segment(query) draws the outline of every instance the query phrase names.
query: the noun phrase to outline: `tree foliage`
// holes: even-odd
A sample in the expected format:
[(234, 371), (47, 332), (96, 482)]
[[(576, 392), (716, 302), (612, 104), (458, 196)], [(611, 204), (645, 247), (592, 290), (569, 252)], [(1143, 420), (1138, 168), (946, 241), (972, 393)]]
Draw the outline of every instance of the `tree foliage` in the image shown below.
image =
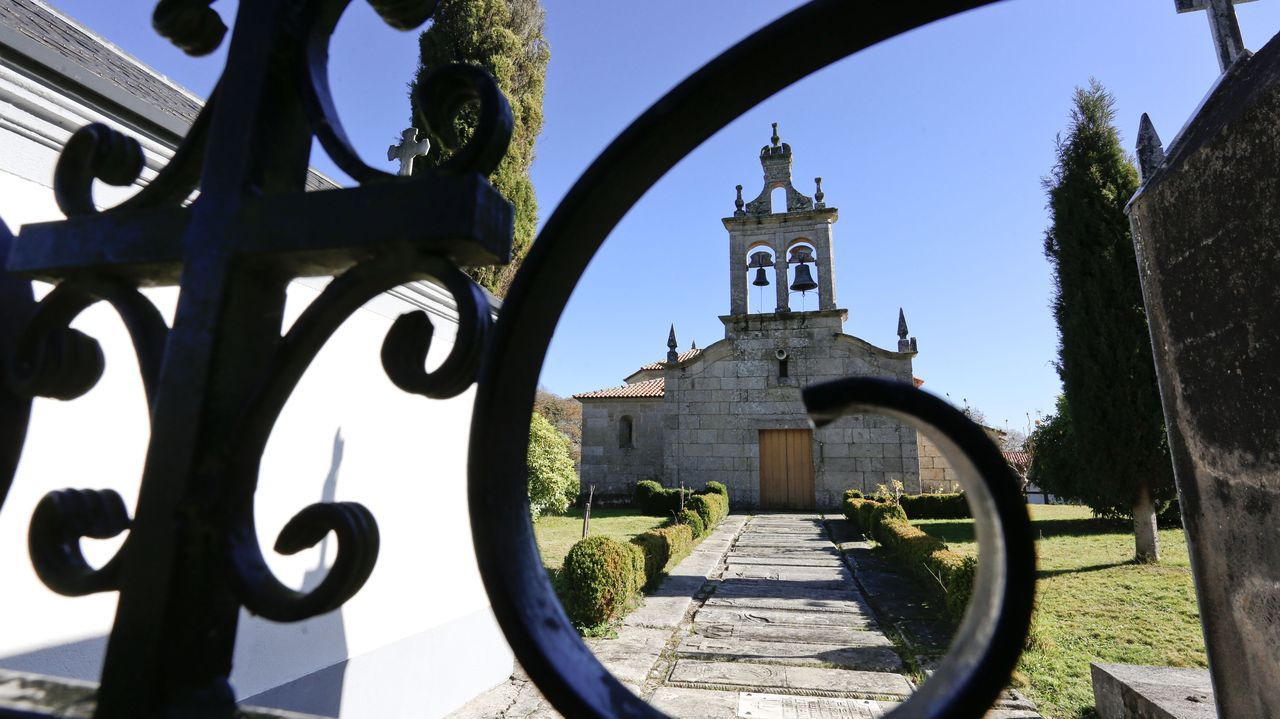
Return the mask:
[(571, 502), (579, 494), (579, 480), (570, 453), (569, 440), (539, 414), (533, 412), (527, 461), (529, 478), (528, 491), (531, 513), (535, 519), (545, 513), (562, 513), (567, 510)]
[[(529, 171), (534, 158), (534, 144), (543, 124), (543, 102), (546, 68), (551, 54), (544, 33), (544, 12), (538, 0), (440, 0), (431, 24), (419, 37), (419, 66), (411, 87), (416, 87), (429, 72), (441, 66), (459, 62), (475, 64), (491, 73), (511, 106), (515, 128), (507, 154), (489, 179), (493, 185), (515, 208), (515, 226), (511, 263), (503, 267), (474, 268), (470, 273), (476, 281), (499, 296), (504, 296), (518, 267), (533, 242), (539, 213)], [(412, 121), (432, 142), (424, 164), (438, 165), (452, 154), (445, 138), (431, 133), (419, 123), (416, 105)], [(475, 121), (475, 113), (464, 112), (457, 118), (453, 132), (463, 141), (469, 137)], [(411, 102), (416, 103), (416, 94), (410, 91)]]
[(1057, 139), (1057, 163), (1044, 182), (1052, 224), (1045, 234), (1044, 250), (1057, 282), (1051, 306), (1060, 332), (1058, 371), (1066, 393), (1055, 416), (1034, 435), (1036, 484), (1086, 501), (1097, 511), (1131, 513), (1144, 487), (1154, 502), (1172, 497), (1173, 485), (1149, 334), (1125, 204), (1138, 188), (1138, 174), (1122, 148), (1114, 123), (1114, 100), (1099, 83), (1091, 80), (1089, 87), (1076, 89), (1067, 137)]
[(535, 398), (534, 411), (541, 415), (570, 441), (571, 453), (575, 466), (579, 465), (581, 460), (582, 430), (582, 405), (578, 400), (559, 396), (543, 388), (538, 388)]

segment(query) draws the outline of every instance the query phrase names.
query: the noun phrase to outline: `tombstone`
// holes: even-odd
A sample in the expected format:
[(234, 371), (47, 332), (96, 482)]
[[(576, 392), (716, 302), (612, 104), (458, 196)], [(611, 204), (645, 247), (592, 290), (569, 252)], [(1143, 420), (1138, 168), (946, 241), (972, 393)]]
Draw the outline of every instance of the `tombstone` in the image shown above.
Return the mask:
[(1209, 6), (1223, 74), (1195, 115), (1165, 152), (1150, 121), (1144, 117), (1138, 150), (1143, 182), (1129, 209), (1182, 512), (1219, 716), (1233, 718), (1280, 716), (1280, 321), (1280, 256), (1276, 238), (1280, 236), (1280, 165), (1280, 39), (1274, 39), (1252, 57), (1238, 45), (1239, 33), (1226, 0), (1178, 1), (1179, 10)]

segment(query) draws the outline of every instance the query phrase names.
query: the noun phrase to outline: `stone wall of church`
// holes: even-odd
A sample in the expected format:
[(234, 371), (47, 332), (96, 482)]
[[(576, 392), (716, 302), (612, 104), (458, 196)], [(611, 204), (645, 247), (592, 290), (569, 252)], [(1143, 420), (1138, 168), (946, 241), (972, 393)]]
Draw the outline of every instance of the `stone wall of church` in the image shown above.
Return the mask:
[(918, 445), (922, 491), (927, 493), (940, 492), (957, 492), (961, 490), (959, 475), (949, 464), (939, 448), (923, 433), (918, 433)]
[[(713, 344), (697, 357), (667, 369), (665, 403), (667, 407), (664, 475), (669, 486), (681, 480), (695, 489), (712, 480), (726, 484), (734, 507), (754, 507), (760, 503), (759, 439), (761, 430), (810, 428), (799, 397), (801, 387), (848, 376), (879, 376), (911, 382), (911, 354), (886, 351), (843, 333), (843, 310), (823, 312), (745, 315), (724, 318), (729, 338)], [(901, 481), (909, 492), (920, 492), (916, 431), (887, 418), (855, 415), (814, 432), (813, 453), (816, 501), (818, 508), (837, 509), (845, 488), (874, 489), (878, 485)], [(782, 376), (780, 350), (786, 353), (786, 376)]]
[[(662, 398), (646, 399), (582, 399), (582, 455), (580, 473), (582, 488), (584, 492), (593, 484), (596, 488), (596, 496), (606, 501), (632, 495), (636, 481), (652, 479), (662, 482), (665, 407)], [(629, 444), (622, 436), (621, 427), (623, 416), (631, 419), (631, 436)]]

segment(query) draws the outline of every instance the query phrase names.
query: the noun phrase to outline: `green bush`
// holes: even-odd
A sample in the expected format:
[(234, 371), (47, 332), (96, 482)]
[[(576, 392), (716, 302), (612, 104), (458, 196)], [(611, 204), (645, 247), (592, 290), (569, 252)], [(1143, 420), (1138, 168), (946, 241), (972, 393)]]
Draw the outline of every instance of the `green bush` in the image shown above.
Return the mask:
[(528, 480), (528, 495), (531, 515), (535, 519), (544, 513), (563, 513), (580, 491), (579, 478), (573, 462), (570, 441), (540, 414), (534, 413), (531, 420), (530, 439), (527, 454)]
[(863, 505), (874, 504), (873, 502), (857, 497), (846, 496), (842, 503), (842, 512), (848, 521), (854, 525), (857, 530), (865, 534), (869, 530), (864, 526), (861, 514)]
[[(682, 490), (675, 488), (664, 488), (658, 482), (651, 480), (644, 480), (636, 484), (635, 497), (635, 504), (644, 514), (652, 516), (670, 517), (680, 512)], [(683, 490), (686, 504), (693, 494), (691, 490)]]
[(621, 616), (646, 581), (646, 559), (644, 551), (636, 544), (624, 544), (604, 536), (592, 536), (581, 540), (571, 548), (565, 558), (560, 575), (563, 606), (573, 623), (585, 626), (593, 626)]
[(665, 490), (659, 483), (653, 480), (642, 480), (636, 484), (634, 496), (635, 505), (646, 515), (665, 516), (665, 500), (664, 496)]
[(705, 527), (708, 531), (716, 526), (728, 514), (728, 501), (726, 496), (717, 493), (709, 494), (694, 495), (686, 500), (686, 509), (692, 509), (698, 513), (702, 519)]
[(865, 497), (861, 491), (855, 489), (845, 490), (843, 497), (845, 499), (862, 499)]
[(872, 522), (875, 509), (881, 503), (868, 499), (858, 505), (858, 524), (861, 531), (869, 537), (871, 536), (873, 526)]
[(900, 505), (893, 503), (877, 503), (871, 513), (869, 523), (869, 535), (874, 539), (883, 543), (880, 537), (881, 529), (884, 522), (890, 519), (899, 519), (903, 522), (907, 522), (907, 515)]
[(691, 552), (694, 541), (692, 530), (688, 525), (673, 524), (668, 526), (658, 528), (650, 531), (663, 537), (668, 547), (668, 557), (667, 564), (660, 568), (660, 572), (667, 567), (679, 562)]
[(707, 527), (701, 515), (695, 509), (687, 508), (679, 514), (678, 519), (679, 523), (689, 527), (695, 540), (702, 537), (707, 533)]
[(630, 542), (642, 549), (644, 560), (645, 587), (653, 587), (661, 576), (671, 557), (671, 549), (667, 535), (650, 530), (633, 537)]
[(931, 493), (915, 495), (904, 495), (899, 498), (899, 503), (910, 517), (914, 519), (960, 519), (971, 518), (971, 513), (963, 492), (959, 493)]
[(891, 516), (885, 518), (878, 527), (877, 541), (895, 553), (907, 567), (931, 587), (939, 587), (945, 595), (945, 603), (949, 614), (957, 621), (961, 617), (972, 595), (977, 562), (975, 557), (960, 554), (951, 550), (940, 540), (910, 525), (904, 517)]
[(706, 484), (703, 494), (718, 494), (724, 496), (727, 501), (728, 495), (728, 491), (726, 486), (722, 483), (714, 481), (711, 481)]

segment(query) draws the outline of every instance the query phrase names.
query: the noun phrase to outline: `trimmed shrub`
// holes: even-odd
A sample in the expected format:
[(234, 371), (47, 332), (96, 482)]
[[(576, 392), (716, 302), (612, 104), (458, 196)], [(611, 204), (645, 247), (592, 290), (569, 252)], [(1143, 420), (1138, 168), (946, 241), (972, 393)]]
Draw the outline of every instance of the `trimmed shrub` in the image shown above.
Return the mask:
[[(636, 484), (635, 497), (636, 505), (644, 514), (652, 516), (669, 517), (679, 513), (681, 504), (680, 498), (682, 489), (674, 488), (664, 488), (658, 482), (651, 480), (644, 480)], [(691, 490), (684, 489), (685, 505), (693, 494)]]
[(646, 581), (646, 556), (640, 547), (634, 544), (624, 544), (604, 536), (592, 536), (581, 540), (571, 548), (565, 558), (560, 575), (561, 597), (567, 614), (574, 623), (585, 626), (597, 625), (621, 615)]
[(858, 505), (858, 524), (861, 531), (869, 537), (871, 536), (873, 526), (872, 522), (875, 509), (881, 503), (868, 499)]
[(706, 484), (703, 494), (718, 494), (724, 496), (727, 501), (728, 495), (728, 491), (726, 486), (722, 483), (715, 481), (711, 481)]
[(846, 496), (842, 503), (842, 512), (848, 521), (852, 523), (860, 532), (866, 533), (868, 530), (863, 524), (861, 516), (861, 507), (866, 504), (874, 504), (867, 500), (856, 497), (850, 497)]
[(671, 556), (668, 536), (650, 530), (635, 536), (630, 541), (642, 550), (644, 561), (645, 587), (652, 587), (661, 575)]
[(665, 490), (658, 482), (651, 480), (643, 480), (637, 483), (635, 491), (635, 503), (638, 508), (647, 515), (656, 516), (665, 516)]
[(910, 525), (904, 517), (888, 517), (879, 525), (877, 541), (895, 553), (909, 569), (931, 586), (939, 586), (944, 594), (948, 613), (957, 620), (961, 617), (972, 595), (977, 562), (975, 557), (960, 554), (949, 549), (944, 542)]
[(678, 515), (679, 523), (687, 526), (691, 529), (694, 539), (700, 538), (706, 534), (707, 528), (703, 519), (698, 512), (687, 507), (686, 509)]
[(883, 523), (891, 518), (898, 519), (906, 523), (907, 519), (907, 515), (900, 505), (892, 503), (877, 503), (872, 510), (869, 521), (869, 534), (874, 540), (883, 542), (880, 537), (880, 531)]
[(691, 552), (694, 540), (691, 527), (679, 523), (652, 530), (648, 533), (655, 534), (663, 538), (667, 547), (667, 562), (657, 569), (660, 574), (666, 567), (678, 562)]
[(862, 499), (865, 497), (861, 491), (855, 489), (851, 489), (845, 491), (843, 495), (843, 499)]
[(904, 495), (899, 498), (899, 503), (910, 517), (914, 519), (960, 519), (971, 518), (971, 513), (963, 492), (959, 493), (931, 493), (915, 495)]
[(730, 508), (730, 504), (727, 495), (721, 494), (710, 494), (705, 496), (705, 501), (711, 506), (712, 514), (714, 520), (713, 524), (718, 524), (728, 515)]
[(686, 500), (686, 508), (696, 511), (700, 516), (707, 531), (715, 527), (728, 513), (728, 499), (722, 494), (703, 494), (690, 497)]

